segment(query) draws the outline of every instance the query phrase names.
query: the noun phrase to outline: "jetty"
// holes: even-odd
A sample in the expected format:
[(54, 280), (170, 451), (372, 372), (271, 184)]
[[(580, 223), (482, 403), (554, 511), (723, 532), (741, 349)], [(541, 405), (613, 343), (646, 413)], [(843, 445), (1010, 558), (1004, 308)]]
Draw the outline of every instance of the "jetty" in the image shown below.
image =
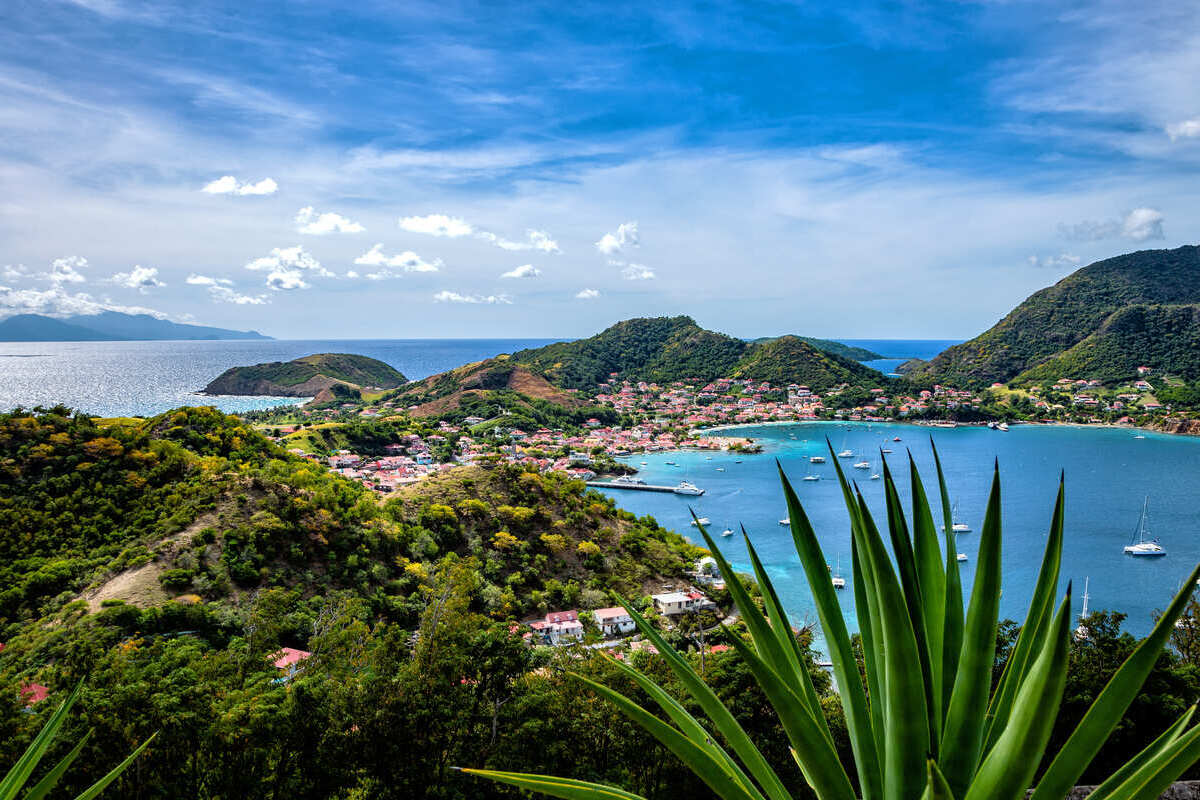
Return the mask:
[(643, 483), (600, 481), (586, 481), (586, 485), (590, 487), (609, 489), (630, 490), (675, 493), (677, 486), (652, 485)]

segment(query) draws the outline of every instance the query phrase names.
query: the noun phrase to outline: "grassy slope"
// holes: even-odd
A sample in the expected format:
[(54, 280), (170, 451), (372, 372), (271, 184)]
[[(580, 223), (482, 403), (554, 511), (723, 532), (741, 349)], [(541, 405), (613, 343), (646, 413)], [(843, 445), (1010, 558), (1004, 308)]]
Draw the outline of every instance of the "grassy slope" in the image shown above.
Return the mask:
[(1063, 351), (1068, 350), (1099, 329), (1112, 314), (1125, 306), (1200, 303), (1200, 247), (1188, 246), (1175, 249), (1139, 251), (1094, 263), (1081, 269), (1048, 288), (1036, 292), (985, 333), (965, 343), (951, 347), (931, 361), (928, 367), (912, 376), (938, 379), (964, 385), (985, 385), (994, 381), (1006, 381)]
[(319, 375), (323, 375), (358, 386), (376, 386), (390, 388), (402, 385), (406, 380), (402, 374), (384, 362), (364, 356), (352, 354), (325, 353), (306, 356), (289, 362), (271, 362), (242, 367), (231, 368), (221, 375), (214, 383), (230, 379), (254, 382), (264, 380), (286, 387), (297, 386)]

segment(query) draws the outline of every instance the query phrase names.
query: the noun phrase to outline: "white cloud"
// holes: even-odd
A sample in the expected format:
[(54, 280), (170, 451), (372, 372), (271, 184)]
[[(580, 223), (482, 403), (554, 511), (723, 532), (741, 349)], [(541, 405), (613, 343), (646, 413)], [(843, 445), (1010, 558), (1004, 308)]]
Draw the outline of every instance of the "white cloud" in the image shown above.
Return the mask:
[(88, 268), (88, 262), (86, 258), (74, 256), (56, 259), (52, 262), (50, 271), (42, 277), (58, 286), (64, 283), (81, 283), (87, 280), (78, 270)]
[(1166, 132), (1172, 141), (1184, 138), (1191, 138), (1200, 137), (1200, 119), (1190, 119), (1175, 123), (1166, 126)]
[(240, 293), (229, 287), (234, 283), (228, 279), (218, 278), (192, 273), (186, 278), (186, 284), (206, 287), (211, 299), (216, 302), (240, 305), (262, 305), (269, 302), (265, 295), (259, 295), (253, 296)]
[(1163, 228), (1164, 215), (1156, 209), (1145, 207), (1140, 207), (1131, 211), (1121, 220), (1114, 219), (1101, 221), (1085, 221), (1071, 225), (1059, 224), (1059, 233), (1066, 238), (1078, 241), (1091, 241), (1115, 238), (1125, 238), (1139, 242), (1151, 239), (1165, 239)]
[(600, 293), (598, 290), (591, 288), (585, 288), (577, 293), (575, 296), (576, 299), (594, 299), (600, 297)]
[(274, 248), (269, 255), (255, 259), (245, 265), (245, 269), (267, 272), (266, 285), (273, 290), (282, 291), (310, 288), (311, 284), (305, 280), (305, 275), (316, 275), (322, 277), (335, 277), (334, 273), (326, 269), (310, 254), (304, 250), (301, 245), (288, 248)]
[(445, 302), (471, 304), (512, 304), (513, 300), (507, 295), (465, 295), (454, 292), (443, 290), (434, 295), (435, 302)]
[(32, 273), (23, 265), (5, 265), (3, 272), (3, 278), (9, 280), (19, 280), (32, 277)]
[(437, 272), (444, 263), (439, 259), (426, 261), (413, 251), (405, 251), (397, 255), (387, 255), (382, 251), (383, 243), (376, 243), (370, 250), (355, 259), (354, 263), (361, 266), (382, 267), (381, 271), (366, 276), (370, 279), (378, 280), (395, 276), (388, 270), (393, 269), (399, 269), (405, 272)]
[(108, 311), (115, 311), (132, 314), (147, 314), (163, 320), (167, 315), (157, 310), (138, 306), (128, 306), (115, 303), (106, 298), (98, 300), (85, 293), (67, 293), (59, 285), (45, 290), (25, 289), (16, 289), (0, 285), (0, 313), (9, 314), (32, 313), (61, 317), (79, 314), (90, 315)]
[(108, 280), (109, 282), (144, 293), (149, 289), (163, 287), (168, 284), (158, 279), (158, 269), (154, 267), (143, 267), (136, 264), (131, 271), (113, 274)]
[(479, 231), (476, 236), (505, 250), (516, 251), (537, 250), (548, 253), (561, 253), (561, 249), (556, 241), (551, 238), (547, 231), (529, 230), (526, 233), (526, 241), (520, 242), (507, 239), (486, 231)]
[(431, 215), (406, 217), (400, 218), (398, 225), (403, 229), (410, 232), (419, 233), (442, 237), (456, 238), (472, 234), (474, 230), (472, 226), (463, 219), (440, 214), (429, 214)]
[(233, 176), (226, 175), (209, 183), (202, 187), (201, 191), (210, 194), (230, 194), (243, 196), (262, 195), (274, 194), (278, 189), (278, 184), (272, 179), (268, 177), (254, 183), (241, 183)]
[(654, 272), (643, 265), (635, 263), (630, 263), (622, 269), (621, 274), (625, 280), (650, 280), (656, 277)]
[(1032, 266), (1046, 268), (1073, 268), (1078, 266), (1081, 262), (1081, 257), (1065, 252), (1057, 255), (1040, 257), (1036, 255), (1032, 255), (1028, 257), (1028, 263)]
[(601, 253), (608, 255), (623, 251), (626, 247), (636, 247), (640, 245), (637, 220), (620, 224), (615, 233), (606, 233), (594, 244)]
[(430, 214), (423, 216), (402, 217), (399, 221), (399, 226), (406, 231), (442, 237), (455, 238), (470, 236), (483, 240), (509, 251), (535, 250), (548, 253), (561, 253), (560, 247), (547, 231), (532, 229), (526, 231), (525, 241), (516, 241), (508, 239), (490, 231), (479, 229), (464, 219), (441, 214)]
[(349, 270), (345, 273), (345, 277), (352, 279), (360, 277), (359, 273), (354, 270)]
[(527, 264), (518, 266), (511, 270), (501, 274), (499, 278), (512, 279), (519, 279), (536, 277), (541, 275), (541, 271), (531, 264)]
[(298, 211), (294, 221), (298, 226), (298, 232), (303, 234), (322, 235), (333, 233), (359, 233), (366, 230), (361, 224), (352, 221), (338, 214), (330, 212), (322, 213), (317, 213), (312, 206), (302, 208)]
[(1122, 236), (1137, 241), (1144, 241), (1150, 239), (1165, 239), (1162, 224), (1165, 216), (1156, 209), (1142, 207), (1134, 209), (1125, 218), (1122, 224)]
[(228, 285), (232, 285), (232, 281), (228, 279), (221, 279), (192, 273), (186, 278), (185, 282), (190, 285), (213, 286), (220, 284)]

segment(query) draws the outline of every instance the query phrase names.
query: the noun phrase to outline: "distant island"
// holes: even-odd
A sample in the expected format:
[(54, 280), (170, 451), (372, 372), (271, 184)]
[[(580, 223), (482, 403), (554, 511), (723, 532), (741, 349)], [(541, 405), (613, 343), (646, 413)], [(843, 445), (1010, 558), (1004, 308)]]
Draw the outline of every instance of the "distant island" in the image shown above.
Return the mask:
[(205, 387), (201, 393), (211, 395), (246, 395), (300, 397), (313, 397), (320, 401), (327, 401), (339, 397), (360, 397), (363, 389), (386, 390), (394, 389), (407, 383), (405, 376), (386, 363), (366, 356), (352, 354), (325, 353), (311, 355), (285, 362), (271, 362), (228, 369)]
[(0, 341), (11, 342), (125, 341), (176, 340), (269, 340), (273, 338), (254, 331), (240, 331), (207, 326), (177, 323), (144, 314), (127, 314), (111, 310), (92, 315), (80, 314), (60, 319), (38, 314), (18, 314), (0, 321)]
[[(885, 357), (871, 350), (837, 341), (796, 335), (795, 338), (800, 340), (819, 350), (837, 355), (851, 360), (862, 361), (881, 359)], [(750, 340), (751, 344), (769, 342), (782, 337), (762, 337)]]

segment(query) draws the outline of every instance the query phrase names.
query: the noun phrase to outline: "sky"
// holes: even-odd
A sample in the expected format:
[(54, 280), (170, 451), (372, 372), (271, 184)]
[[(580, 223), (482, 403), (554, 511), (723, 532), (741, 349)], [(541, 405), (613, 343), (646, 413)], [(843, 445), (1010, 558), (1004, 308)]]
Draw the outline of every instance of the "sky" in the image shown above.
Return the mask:
[(706, 327), (748, 337), (789, 333), (842, 338), (967, 338), (990, 326), (1029, 294), (1094, 261), (1132, 250), (1174, 247), (1200, 239), (1200, 4), (1177, 2), (774, 2), (714, 3), (302, 2), (11, 0), (0, 5), (0, 315), (128, 310), (291, 338), (583, 337), (627, 317), (689, 314)]

